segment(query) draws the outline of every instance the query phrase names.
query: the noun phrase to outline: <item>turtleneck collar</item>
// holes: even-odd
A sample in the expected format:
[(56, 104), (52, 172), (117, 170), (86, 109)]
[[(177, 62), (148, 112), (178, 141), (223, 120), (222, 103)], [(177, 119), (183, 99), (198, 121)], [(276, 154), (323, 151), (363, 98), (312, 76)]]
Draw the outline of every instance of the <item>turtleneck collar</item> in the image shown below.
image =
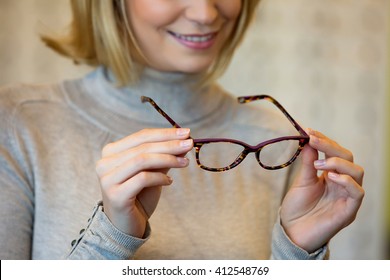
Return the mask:
[(195, 129), (202, 126), (204, 122), (224, 114), (223, 109), (231, 98), (226, 98), (227, 94), (216, 85), (199, 89), (195, 87), (199, 79), (197, 75), (161, 72), (148, 68), (144, 69), (139, 81), (136, 85), (121, 88), (116, 86), (112, 74), (103, 67), (99, 67), (76, 84), (77, 90), (74, 89), (74, 81), (65, 82), (65, 93), (69, 103), (83, 115), (95, 123), (117, 134), (123, 135), (127, 134), (126, 128), (136, 123), (144, 127), (169, 127), (169, 123), (149, 104), (141, 102), (141, 95), (150, 97), (174, 120), (181, 126)]

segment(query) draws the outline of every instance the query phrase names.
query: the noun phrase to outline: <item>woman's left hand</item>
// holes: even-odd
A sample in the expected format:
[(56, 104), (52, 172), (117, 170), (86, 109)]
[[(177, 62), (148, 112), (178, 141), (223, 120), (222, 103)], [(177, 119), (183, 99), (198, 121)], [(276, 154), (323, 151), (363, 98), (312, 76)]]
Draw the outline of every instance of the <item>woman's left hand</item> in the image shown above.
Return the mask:
[[(339, 231), (353, 222), (364, 197), (364, 191), (362, 187), (364, 172), (363, 168), (353, 163), (353, 157), (352, 153), (321, 133), (309, 129), (310, 141), (304, 148), (301, 155), (303, 164), (291, 188), (283, 201), (281, 209), (281, 223), (289, 238), (298, 246), (310, 253), (325, 245)], [(318, 160), (318, 152), (325, 153), (325, 159)], [(317, 175), (318, 171), (323, 171), (321, 175)]]

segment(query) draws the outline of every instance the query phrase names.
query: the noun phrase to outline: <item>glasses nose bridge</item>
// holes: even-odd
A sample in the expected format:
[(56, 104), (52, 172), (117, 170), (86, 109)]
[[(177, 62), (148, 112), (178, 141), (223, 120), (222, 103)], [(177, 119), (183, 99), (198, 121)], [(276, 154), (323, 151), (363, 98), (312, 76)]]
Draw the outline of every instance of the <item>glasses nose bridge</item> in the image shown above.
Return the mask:
[(263, 167), (263, 165), (260, 160), (260, 156), (261, 150), (262, 150), (264, 146), (261, 146), (259, 147), (255, 150), (251, 151), (253, 152), (256, 159), (259, 165)]
[(243, 162), (243, 161), (247, 156), (248, 154), (252, 152), (253, 151), (251, 151), (246, 148), (244, 148), (244, 150), (239, 154), (235, 160), (230, 166), (232, 168), (236, 167), (238, 165)]

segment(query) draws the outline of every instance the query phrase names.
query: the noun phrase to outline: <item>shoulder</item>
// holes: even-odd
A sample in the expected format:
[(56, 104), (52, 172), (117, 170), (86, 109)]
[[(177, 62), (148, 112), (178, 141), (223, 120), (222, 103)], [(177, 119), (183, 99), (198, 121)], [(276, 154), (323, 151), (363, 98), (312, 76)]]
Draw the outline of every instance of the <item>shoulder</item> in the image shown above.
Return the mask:
[(0, 107), (2, 112), (13, 113), (17, 110), (24, 106), (28, 106), (32, 104), (46, 103), (51, 102), (61, 102), (63, 101), (60, 83), (55, 84), (24, 84), (8, 85), (0, 88)]
[(11, 133), (16, 133), (16, 131), (34, 131), (34, 135), (39, 135), (43, 128), (47, 126), (52, 122), (59, 122), (64, 119), (70, 112), (70, 108), (63, 92), (63, 82), (48, 84), (22, 84), (10, 85), (0, 88), (0, 117), (1, 121), (0, 126), (1, 130)]

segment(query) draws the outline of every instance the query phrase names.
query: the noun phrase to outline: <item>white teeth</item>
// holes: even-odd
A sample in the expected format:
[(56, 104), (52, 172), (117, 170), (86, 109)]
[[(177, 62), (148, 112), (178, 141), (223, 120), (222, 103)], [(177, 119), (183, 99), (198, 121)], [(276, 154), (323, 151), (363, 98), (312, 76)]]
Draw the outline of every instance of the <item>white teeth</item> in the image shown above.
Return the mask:
[(203, 36), (197, 36), (183, 35), (176, 33), (171, 33), (175, 36), (180, 39), (185, 40), (191, 42), (205, 42), (211, 39), (214, 36), (211, 34)]

